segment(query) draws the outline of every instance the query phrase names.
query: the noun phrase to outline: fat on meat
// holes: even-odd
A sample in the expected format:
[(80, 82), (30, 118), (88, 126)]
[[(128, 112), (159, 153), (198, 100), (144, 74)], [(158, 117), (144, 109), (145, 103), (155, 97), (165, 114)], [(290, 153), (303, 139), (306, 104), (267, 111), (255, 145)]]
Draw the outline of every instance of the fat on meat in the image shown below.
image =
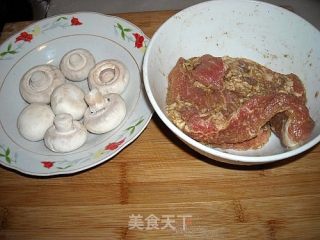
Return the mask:
[(198, 141), (211, 146), (243, 150), (260, 148), (267, 143), (272, 130), (279, 137), (283, 145), (290, 148), (296, 147), (304, 143), (310, 136), (314, 125), (313, 121), (306, 106), (306, 96), (304, 87), (300, 79), (294, 74), (284, 74), (278, 73), (251, 60), (243, 58), (221, 57), (215, 57), (207, 54), (200, 57), (195, 57), (188, 59), (180, 58), (168, 76), (167, 109), (167, 115), (175, 125), (188, 135)]

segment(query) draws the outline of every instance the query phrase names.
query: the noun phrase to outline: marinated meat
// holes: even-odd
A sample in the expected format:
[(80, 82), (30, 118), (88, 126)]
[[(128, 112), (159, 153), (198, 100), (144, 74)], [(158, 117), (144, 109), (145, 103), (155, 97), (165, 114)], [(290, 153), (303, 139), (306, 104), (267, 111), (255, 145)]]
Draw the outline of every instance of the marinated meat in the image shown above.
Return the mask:
[(168, 77), (169, 83), (167, 97), (167, 114), (175, 125), (188, 135), (196, 140), (208, 145), (241, 150), (260, 148), (268, 141), (271, 129), (280, 139), (283, 145), (291, 148), (301, 145), (309, 137), (314, 126), (314, 122), (310, 116), (306, 104), (306, 96), (304, 86), (298, 77), (293, 74), (284, 75), (273, 71), (253, 61), (244, 58), (216, 57), (209, 55), (187, 59), (180, 58)]

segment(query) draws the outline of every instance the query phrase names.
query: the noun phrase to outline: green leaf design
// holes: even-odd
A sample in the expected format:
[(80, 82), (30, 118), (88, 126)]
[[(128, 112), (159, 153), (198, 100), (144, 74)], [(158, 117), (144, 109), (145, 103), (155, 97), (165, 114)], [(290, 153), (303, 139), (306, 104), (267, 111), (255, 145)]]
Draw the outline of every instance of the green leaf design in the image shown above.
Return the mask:
[(134, 133), (136, 127), (135, 126), (131, 126), (126, 129), (124, 130), (129, 131), (130, 136), (131, 135)]
[(67, 20), (67, 17), (63, 16), (61, 17), (60, 17), (55, 21)]
[(144, 120), (145, 119), (141, 119), (134, 125), (137, 126), (143, 122)]
[(0, 55), (0, 57), (2, 57), (8, 54), (8, 52), (1, 52)]
[(121, 24), (119, 23), (117, 23), (117, 27), (122, 31), (123, 31), (123, 28)]
[(5, 152), (6, 156), (9, 156), (10, 154), (10, 149), (8, 147)]
[(129, 131), (130, 129), (134, 127), (135, 126), (130, 126), (124, 130)]
[(125, 34), (123, 30), (121, 30), (121, 36), (123, 39), (124, 41), (125, 39)]
[(8, 164), (11, 164), (12, 160), (10, 156), (11, 151), (10, 150), (8, 146), (6, 149), (2, 146), (1, 145), (0, 150), (4, 152), (2, 153), (0, 153), (0, 157), (3, 157)]
[(133, 125), (128, 127), (128, 128), (125, 129), (125, 131), (129, 131), (129, 134), (132, 135), (136, 129), (137, 126), (141, 124), (144, 120), (142, 117), (138, 122)]
[(68, 165), (64, 167), (56, 167), (56, 168), (61, 170), (66, 169), (72, 166), (72, 164), (71, 164), (69, 165)]
[(126, 32), (130, 32), (133, 31), (129, 28), (125, 28), (119, 23), (117, 23), (115, 27), (119, 29), (120, 30), (120, 34), (122, 39), (125, 40), (127, 36), (126, 37)]
[(12, 43), (10, 43), (7, 48), (7, 50), (0, 53), (0, 58), (1, 58), (7, 55), (8, 54), (13, 54), (11, 55), (18, 53), (16, 50), (12, 50)]
[(6, 155), (5, 160), (8, 161), (6, 162), (10, 164), (11, 162), (11, 158), (7, 156)]

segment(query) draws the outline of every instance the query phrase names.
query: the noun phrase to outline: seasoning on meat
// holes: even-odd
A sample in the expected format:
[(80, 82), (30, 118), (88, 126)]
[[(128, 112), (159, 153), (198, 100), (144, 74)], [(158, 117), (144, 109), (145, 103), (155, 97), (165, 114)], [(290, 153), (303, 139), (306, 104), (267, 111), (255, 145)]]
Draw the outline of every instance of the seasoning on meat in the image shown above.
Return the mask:
[(282, 144), (290, 148), (298, 146), (304, 143), (310, 135), (314, 126), (314, 122), (311, 118), (306, 103), (306, 96), (304, 86), (298, 77), (293, 74), (284, 75), (273, 71), (253, 61), (244, 58), (216, 57), (209, 55), (187, 59), (180, 58), (168, 77), (169, 83), (167, 97), (167, 114), (175, 125), (188, 135), (198, 141), (208, 145), (239, 150), (256, 149), (261, 147), (268, 142), (271, 129), (281, 140)]

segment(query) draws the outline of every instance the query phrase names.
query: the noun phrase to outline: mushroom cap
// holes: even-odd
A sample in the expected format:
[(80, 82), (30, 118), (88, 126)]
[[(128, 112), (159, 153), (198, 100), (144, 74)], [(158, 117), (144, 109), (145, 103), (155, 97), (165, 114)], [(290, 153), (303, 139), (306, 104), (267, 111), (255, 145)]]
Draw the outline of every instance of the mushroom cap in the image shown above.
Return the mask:
[(105, 133), (112, 130), (118, 126), (122, 122), (125, 117), (126, 113), (126, 106), (125, 102), (119, 94), (111, 93), (104, 96), (96, 89), (94, 89), (88, 93), (85, 98), (89, 106), (84, 115), (84, 124), (88, 131), (96, 134), (100, 134)]
[(74, 84), (70, 83), (65, 83), (54, 90), (51, 96), (51, 107), (54, 113), (56, 114), (67, 113), (71, 114), (74, 120), (80, 120), (83, 116), (87, 108), (87, 105), (84, 98), (85, 94), (83, 90), (81, 88)]
[(27, 71), (23, 76), (20, 81), (19, 88), (21, 96), (29, 103), (35, 103), (33, 102), (49, 104), (50, 102), (50, 97), (54, 89), (65, 82), (65, 78), (61, 72), (56, 66), (48, 64), (39, 65), (35, 66)]
[(67, 113), (63, 113), (55, 116), (54, 120), (54, 124), (46, 131), (44, 138), (45, 145), (52, 151), (57, 152), (69, 152), (79, 148), (86, 142), (87, 136), (87, 131), (83, 125), (78, 121), (74, 121), (71, 115)]
[(65, 54), (61, 60), (60, 64), (60, 68), (62, 72), (65, 76), (68, 79), (72, 81), (81, 81), (85, 80), (88, 76), (89, 72), (95, 65), (95, 61), (94, 57), (88, 50), (80, 48), (78, 48), (70, 51)]
[(50, 107), (48, 105), (40, 103), (32, 103), (23, 109), (18, 118), (17, 123), (17, 127), (20, 134), (26, 139), (32, 141), (39, 141), (43, 139), (46, 131), (53, 124), (54, 114)]
[(98, 88), (100, 92), (104, 95), (111, 93), (116, 93), (121, 94), (125, 89), (128, 84), (129, 80), (129, 72), (125, 65), (121, 62), (117, 60), (113, 59), (104, 60), (96, 64), (94, 68), (93, 67), (89, 73), (88, 80), (89, 88), (91, 89)]

